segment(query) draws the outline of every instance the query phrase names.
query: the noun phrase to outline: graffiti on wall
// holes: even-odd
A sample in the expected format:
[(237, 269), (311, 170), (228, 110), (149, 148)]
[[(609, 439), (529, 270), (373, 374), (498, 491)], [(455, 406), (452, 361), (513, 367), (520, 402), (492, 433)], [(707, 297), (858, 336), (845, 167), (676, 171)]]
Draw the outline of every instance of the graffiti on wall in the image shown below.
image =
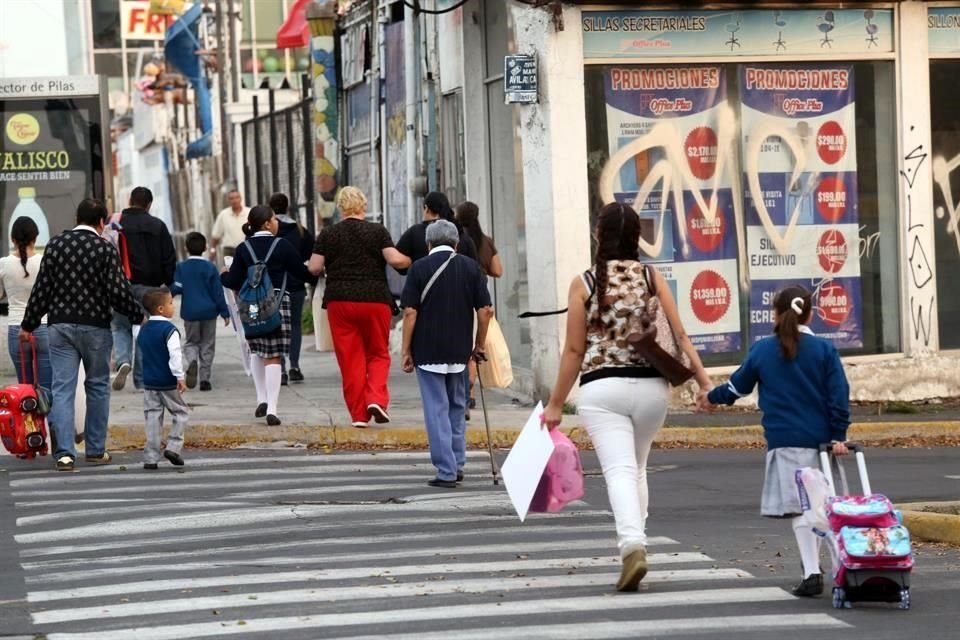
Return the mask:
[(324, 201), (330, 202), (334, 199), (338, 185), (339, 145), (337, 138), (339, 123), (337, 92), (337, 77), (334, 34), (335, 22), (333, 18), (317, 18), (309, 20), (311, 39), (310, 43), (314, 106), (313, 115), (314, 137), (314, 171), (315, 189)]
[[(921, 342), (924, 347), (930, 346), (932, 334), (933, 312), (935, 301), (935, 292), (933, 286), (933, 272), (921, 236), (926, 226), (924, 222), (915, 220), (913, 216), (913, 190), (921, 169), (929, 155), (922, 144), (914, 147), (902, 158), (902, 167), (899, 173), (904, 185), (906, 205), (908, 259), (912, 289), (909, 299), (912, 330), (915, 339)], [(910, 133), (914, 132), (916, 126), (909, 126)]]
[(946, 230), (948, 234), (952, 235), (957, 245), (958, 254), (960, 254), (960, 202), (953, 196), (950, 180), (951, 176), (960, 166), (960, 153), (949, 160), (942, 157), (934, 157), (932, 163), (933, 178), (935, 186), (939, 189), (945, 202), (945, 206), (938, 206), (935, 211), (937, 219), (946, 219)]

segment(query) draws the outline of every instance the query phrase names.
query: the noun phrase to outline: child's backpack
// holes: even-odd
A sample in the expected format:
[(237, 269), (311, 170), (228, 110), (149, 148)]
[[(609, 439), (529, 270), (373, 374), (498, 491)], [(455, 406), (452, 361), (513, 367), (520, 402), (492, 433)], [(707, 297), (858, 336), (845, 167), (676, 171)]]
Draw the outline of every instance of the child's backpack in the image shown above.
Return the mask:
[(243, 243), (254, 263), (248, 267), (246, 278), (237, 295), (237, 307), (245, 338), (253, 338), (267, 335), (276, 331), (281, 327), (282, 319), (280, 311), (281, 301), (286, 292), (287, 280), (286, 273), (279, 293), (275, 290), (268, 271), (267, 264), (281, 238), (275, 238), (263, 260), (258, 259), (249, 240)]
[(544, 471), (529, 508), (530, 512), (558, 512), (567, 504), (584, 496), (584, 482), (581, 461), (575, 444), (557, 428), (549, 432), (554, 444), (554, 450)]

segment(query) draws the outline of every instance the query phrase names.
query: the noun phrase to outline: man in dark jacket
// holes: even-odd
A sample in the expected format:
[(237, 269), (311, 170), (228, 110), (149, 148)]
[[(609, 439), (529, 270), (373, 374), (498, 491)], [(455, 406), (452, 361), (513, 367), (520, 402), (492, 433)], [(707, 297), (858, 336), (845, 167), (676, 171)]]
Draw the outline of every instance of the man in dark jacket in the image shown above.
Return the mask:
[[(171, 235), (164, 222), (149, 213), (153, 200), (152, 192), (146, 187), (135, 187), (130, 194), (129, 207), (123, 211), (119, 222), (118, 237), (118, 248), (122, 264), (136, 300), (140, 302), (144, 293), (150, 289), (162, 286), (172, 286), (176, 267), (176, 253)], [(117, 368), (113, 383), (113, 390), (122, 390), (133, 363), (134, 383), (137, 389), (142, 389), (142, 376), (139, 357), (133, 357), (134, 331), (126, 316), (115, 314), (111, 326), (115, 348), (114, 359)]]
[[(289, 357), (289, 373), (286, 358), (281, 358), (282, 370), (281, 384), (285, 386), (289, 382), (302, 382), (304, 377), (300, 369), (300, 357), (302, 342), (302, 319), (306, 297), (305, 283), (293, 276), (288, 276), (287, 291), (290, 297), (291, 313), (291, 335)], [(278, 236), (290, 242), (305, 262), (309, 260), (312, 254), (315, 239), (298, 221), (289, 215), (289, 199), (284, 193), (275, 193), (270, 197), (269, 205), (276, 215), (279, 222)]]

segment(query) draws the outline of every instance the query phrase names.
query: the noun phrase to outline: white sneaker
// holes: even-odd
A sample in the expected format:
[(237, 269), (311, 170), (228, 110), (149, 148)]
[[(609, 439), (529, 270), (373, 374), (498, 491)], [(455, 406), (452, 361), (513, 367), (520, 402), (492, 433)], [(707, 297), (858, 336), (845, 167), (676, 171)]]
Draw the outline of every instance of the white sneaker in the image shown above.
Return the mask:
[(122, 390), (125, 386), (126, 380), (131, 370), (131, 366), (127, 363), (123, 363), (118, 368), (112, 384), (113, 390), (118, 391)]
[(379, 424), (390, 423), (390, 418), (385, 409), (377, 404), (373, 403), (368, 405), (367, 409), (369, 417)]
[(352, 421), (352, 426), (356, 428), (364, 428), (364, 429), (369, 427), (369, 423), (368, 422), (360, 421), (354, 421), (353, 423)]

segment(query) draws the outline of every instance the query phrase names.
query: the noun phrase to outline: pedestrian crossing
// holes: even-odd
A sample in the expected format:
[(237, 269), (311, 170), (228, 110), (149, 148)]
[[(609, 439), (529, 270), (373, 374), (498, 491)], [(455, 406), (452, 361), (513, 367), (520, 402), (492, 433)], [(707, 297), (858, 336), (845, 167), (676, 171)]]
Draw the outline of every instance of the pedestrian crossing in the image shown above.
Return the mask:
[(612, 517), (603, 504), (575, 503), (559, 514), (532, 514), (525, 523), (518, 522), (503, 488), (491, 484), (484, 454), (471, 452), (462, 489), (429, 491), (423, 484), (433, 473), (427, 454), (419, 452), (319, 455), (304, 453), (198, 454), (181, 470), (142, 471), (131, 453), (129, 466), (83, 467), (69, 475), (25, 463), (6, 464), (16, 516), (16, 540), (33, 629), (50, 640), (173, 640), (215, 637), (304, 640), (322, 638), (502, 640), (537, 638), (722, 637), (844, 630), (849, 624), (829, 614), (798, 610), (793, 596), (744, 570), (716, 561), (707, 548), (685, 546), (682, 534), (649, 538), (649, 572), (637, 594), (614, 594), (613, 587), (619, 572)]

